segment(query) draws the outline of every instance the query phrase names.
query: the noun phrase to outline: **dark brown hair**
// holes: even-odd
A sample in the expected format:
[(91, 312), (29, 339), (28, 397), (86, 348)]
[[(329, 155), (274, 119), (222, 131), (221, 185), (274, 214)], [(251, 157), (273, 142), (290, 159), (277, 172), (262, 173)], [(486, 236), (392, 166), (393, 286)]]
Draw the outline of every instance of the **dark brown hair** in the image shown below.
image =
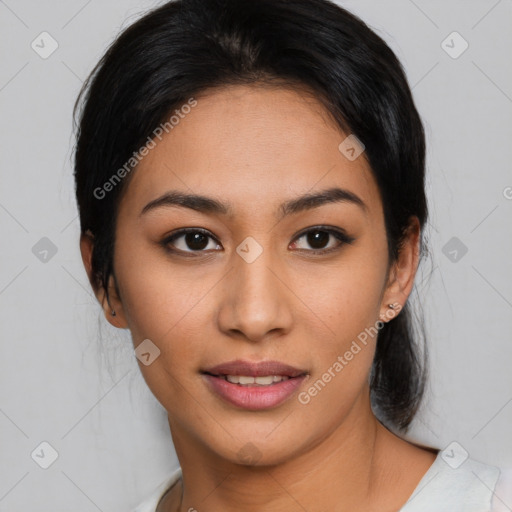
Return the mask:
[[(102, 198), (96, 193), (152, 135), (156, 127), (166, 121), (171, 112), (192, 97), (213, 87), (232, 84), (279, 83), (304, 87), (312, 91), (344, 132), (355, 134), (365, 147), (365, 153), (380, 191), (384, 212), (390, 262), (395, 262), (411, 216), (417, 216), (422, 229), (427, 221), (427, 205), (424, 188), (425, 146), (424, 130), (401, 64), (387, 44), (360, 19), (328, 0), (175, 0), (167, 3), (147, 14), (120, 34), (97, 65), (84, 85), (76, 104), (77, 138), (75, 157), (76, 192), (82, 233), (90, 230), (95, 240), (92, 261), (94, 283), (105, 288), (112, 273), (116, 218), (119, 201), (136, 168)], [(406, 430), (418, 408), (426, 382), (426, 350), (418, 351), (421, 331), (415, 331), (408, 302), (398, 315), (380, 329), (371, 376), (371, 394), (373, 407), (382, 422)], [(420, 248), (424, 251), (423, 235)]]

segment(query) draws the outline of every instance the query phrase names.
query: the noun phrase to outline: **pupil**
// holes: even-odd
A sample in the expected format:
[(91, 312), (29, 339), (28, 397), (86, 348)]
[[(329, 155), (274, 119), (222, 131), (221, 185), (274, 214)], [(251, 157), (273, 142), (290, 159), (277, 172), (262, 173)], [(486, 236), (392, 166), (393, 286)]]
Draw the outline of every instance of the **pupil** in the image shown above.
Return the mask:
[(320, 249), (324, 247), (328, 243), (329, 237), (329, 233), (322, 231), (316, 231), (308, 234), (308, 242), (312, 247), (316, 249)]
[(196, 232), (194, 233), (187, 233), (185, 236), (185, 240), (188, 247), (193, 250), (200, 250), (204, 249), (207, 245), (207, 237), (201, 233)]

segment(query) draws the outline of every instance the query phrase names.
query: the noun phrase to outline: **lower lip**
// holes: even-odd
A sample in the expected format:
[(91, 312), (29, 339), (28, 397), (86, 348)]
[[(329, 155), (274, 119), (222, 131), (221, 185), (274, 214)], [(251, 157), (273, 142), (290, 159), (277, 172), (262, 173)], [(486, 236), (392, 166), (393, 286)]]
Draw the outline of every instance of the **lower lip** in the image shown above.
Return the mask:
[(299, 387), (306, 377), (305, 375), (292, 378), (266, 386), (241, 386), (237, 384), (231, 383), (221, 377), (217, 377), (207, 374), (203, 374), (213, 391), (228, 402), (235, 406), (249, 410), (260, 410), (275, 407), (281, 404), (291, 396)]

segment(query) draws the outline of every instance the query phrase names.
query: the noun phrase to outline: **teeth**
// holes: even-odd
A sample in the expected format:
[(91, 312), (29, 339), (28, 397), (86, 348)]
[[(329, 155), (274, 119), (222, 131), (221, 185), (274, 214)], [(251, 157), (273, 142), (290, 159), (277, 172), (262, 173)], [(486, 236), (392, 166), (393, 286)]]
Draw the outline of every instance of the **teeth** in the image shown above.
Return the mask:
[(260, 376), (256, 377), (248, 376), (239, 376), (227, 375), (223, 377), (228, 381), (232, 383), (237, 384), (244, 386), (255, 385), (264, 386), (271, 385), (274, 383), (284, 381), (290, 378), (287, 376)]

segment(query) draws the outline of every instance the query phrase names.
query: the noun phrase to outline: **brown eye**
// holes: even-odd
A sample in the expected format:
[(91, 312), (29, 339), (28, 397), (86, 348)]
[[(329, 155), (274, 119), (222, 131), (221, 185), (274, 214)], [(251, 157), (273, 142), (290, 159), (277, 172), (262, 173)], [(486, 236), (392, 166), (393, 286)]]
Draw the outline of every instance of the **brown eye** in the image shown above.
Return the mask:
[(202, 233), (197, 232), (195, 233), (186, 233), (184, 236), (184, 242), (186, 246), (192, 250), (201, 250), (205, 249), (208, 244), (208, 237)]
[(310, 246), (314, 249), (323, 249), (328, 244), (331, 234), (325, 231), (310, 231), (306, 236), (307, 241)]
[[(295, 239), (298, 240), (292, 243), (294, 249), (302, 250), (315, 253), (330, 252), (338, 249), (347, 244), (351, 244), (355, 239), (349, 236), (345, 233), (337, 229), (317, 227), (304, 232)], [(306, 243), (299, 243), (299, 241), (303, 239)], [(304, 245), (308, 246), (312, 249), (305, 248)]]
[(210, 245), (209, 249), (214, 249), (220, 247), (218, 243), (211, 243), (210, 240), (216, 242), (215, 239), (204, 230), (196, 228), (188, 228), (176, 232), (162, 241), (163, 245), (172, 252), (182, 252), (187, 253), (200, 252), (204, 252), (208, 247)]

